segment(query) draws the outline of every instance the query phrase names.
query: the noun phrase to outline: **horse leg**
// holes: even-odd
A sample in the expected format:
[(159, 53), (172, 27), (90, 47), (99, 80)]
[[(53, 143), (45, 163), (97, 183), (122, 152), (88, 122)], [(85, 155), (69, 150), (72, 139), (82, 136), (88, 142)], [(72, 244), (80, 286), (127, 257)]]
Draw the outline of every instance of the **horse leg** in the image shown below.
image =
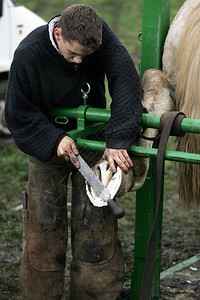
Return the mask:
[[(144, 157), (130, 156), (133, 162), (133, 166), (129, 173), (125, 173), (119, 168), (117, 168), (117, 173), (121, 173), (117, 178), (116, 174), (114, 178), (112, 172), (109, 168), (108, 162), (104, 160), (100, 160), (94, 167), (94, 172), (100, 179), (104, 178), (104, 183), (110, 191), (112, 196), (120, 197), (124, 195), (125, 193), (139, 189), (144, 183), (148, 171), (149, 163), (149, 159)], [(145, 72), (142, 80), (143, 98), (142, 102), (143, 106), (147, 109), (149, 114), (155, 114), (160, 115), (166, 112), (173, 110), (174, 107), (174, 103), (171, 96), (171, 87), (169, 83), (162, 72), (158, 70), (151, 69)], [(153, 142), (145, 139), (139, 138), (137, 145), (139, 146), (151, 148), (153, 143)], [(157, 129), (147, 128), (144, 132), (145, 137), (155, 137), (158, 133)], [(88, 193), (89, 198), (95, 199), (97, 196), (94, 192), (91, 198), (91, 190)]]

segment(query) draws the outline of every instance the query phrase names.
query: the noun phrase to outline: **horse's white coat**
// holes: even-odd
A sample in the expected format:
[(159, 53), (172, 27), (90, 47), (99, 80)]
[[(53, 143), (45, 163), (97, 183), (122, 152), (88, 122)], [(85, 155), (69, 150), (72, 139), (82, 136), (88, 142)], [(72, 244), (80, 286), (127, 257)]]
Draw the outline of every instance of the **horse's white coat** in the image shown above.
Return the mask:
[(163, 72), (165, 75), (168, 81), (175, 85), (176, 83), (175, 63), (177, 54), (177, 48), (183, 28), (187, 20), (187, 18), (190, 13), (195, 6), (199, 3), (200, 3), (200, 0), (187, 0), (179, 10), (172, 23), (168, 32), (165, 42), (163, 55), (162, 59), (163, 63)]

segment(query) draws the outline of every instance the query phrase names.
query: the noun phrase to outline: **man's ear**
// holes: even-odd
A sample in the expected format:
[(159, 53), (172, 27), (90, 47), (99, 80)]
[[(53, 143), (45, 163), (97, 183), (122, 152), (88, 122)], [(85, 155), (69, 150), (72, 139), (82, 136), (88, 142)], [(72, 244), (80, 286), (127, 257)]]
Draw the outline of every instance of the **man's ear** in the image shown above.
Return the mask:
[(57, 28), (57, 26), (54, 30), (54, 36), (57, 41), (61, 41), (60, 40), (62, 36), (62, 32), (61, 28)]

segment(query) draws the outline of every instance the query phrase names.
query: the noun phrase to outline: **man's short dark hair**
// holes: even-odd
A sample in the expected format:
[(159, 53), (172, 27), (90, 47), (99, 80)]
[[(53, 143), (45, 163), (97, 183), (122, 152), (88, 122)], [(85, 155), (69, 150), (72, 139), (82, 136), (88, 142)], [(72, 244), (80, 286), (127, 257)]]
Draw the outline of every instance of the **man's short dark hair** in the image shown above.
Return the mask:
[(62, 32), (63, 39), (69, 42), (76, 41), (84, 46), (93, 49), (91, 50), (96, 50), (100, 46), (102, 42), (102, 23), (100, 18), (97, 14), (96, 10), (91, 7), (87, 5), (80, 4), (76, 4), (70, 6), (65, 9), (61, 15), (60, 19), (58, 23), (58, 27), (61, 28)]

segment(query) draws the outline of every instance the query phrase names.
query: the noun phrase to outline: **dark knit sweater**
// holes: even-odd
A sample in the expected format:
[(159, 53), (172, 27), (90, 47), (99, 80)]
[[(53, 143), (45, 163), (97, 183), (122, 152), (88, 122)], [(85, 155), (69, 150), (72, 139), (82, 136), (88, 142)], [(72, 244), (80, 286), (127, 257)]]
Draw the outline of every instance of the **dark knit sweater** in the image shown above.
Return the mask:
[(86, 81), (91, 85), (91, 90), (87, 103), (94, 107), (105, 108), (106, 105), (104, 81), (105, 73), (108, 79), (109, 91), (112, 99), (111, 110), (111, 115), (105, 135), (108, 148), (121, 148), (128, 149), (134, 141), (136, 137), (138, 124), (140, 123), (142, 110), (141, 103), (140, 81), (132, 60), (124, 47), (113, 33), (106, 23), (102, 19), (103, 25), (103, 39), (102, 46), (96, 51), (83, 59), (82, 63), (76, 68), (73, 63), (69, 63), (52, 45), (48, 33), (48, 25), (42, 26), (36, 29), (25, 38), (18, 47), (15, 53), (10, 72), (7, 92), (6, 97), (6, 119), (7, 125), (12, 134), (17, 145), (22, 151), (37, 158), (42, 161), (47, 161), (56, 153), (59, 142), (67, 134), (65, 133), (75, 127), (73, 121), (69, 122), (65, 128), (59, 128), (48, 116), (48, 112), (57, 106), (64, 107), (77, 107), (83, 103), (81, 89)]

